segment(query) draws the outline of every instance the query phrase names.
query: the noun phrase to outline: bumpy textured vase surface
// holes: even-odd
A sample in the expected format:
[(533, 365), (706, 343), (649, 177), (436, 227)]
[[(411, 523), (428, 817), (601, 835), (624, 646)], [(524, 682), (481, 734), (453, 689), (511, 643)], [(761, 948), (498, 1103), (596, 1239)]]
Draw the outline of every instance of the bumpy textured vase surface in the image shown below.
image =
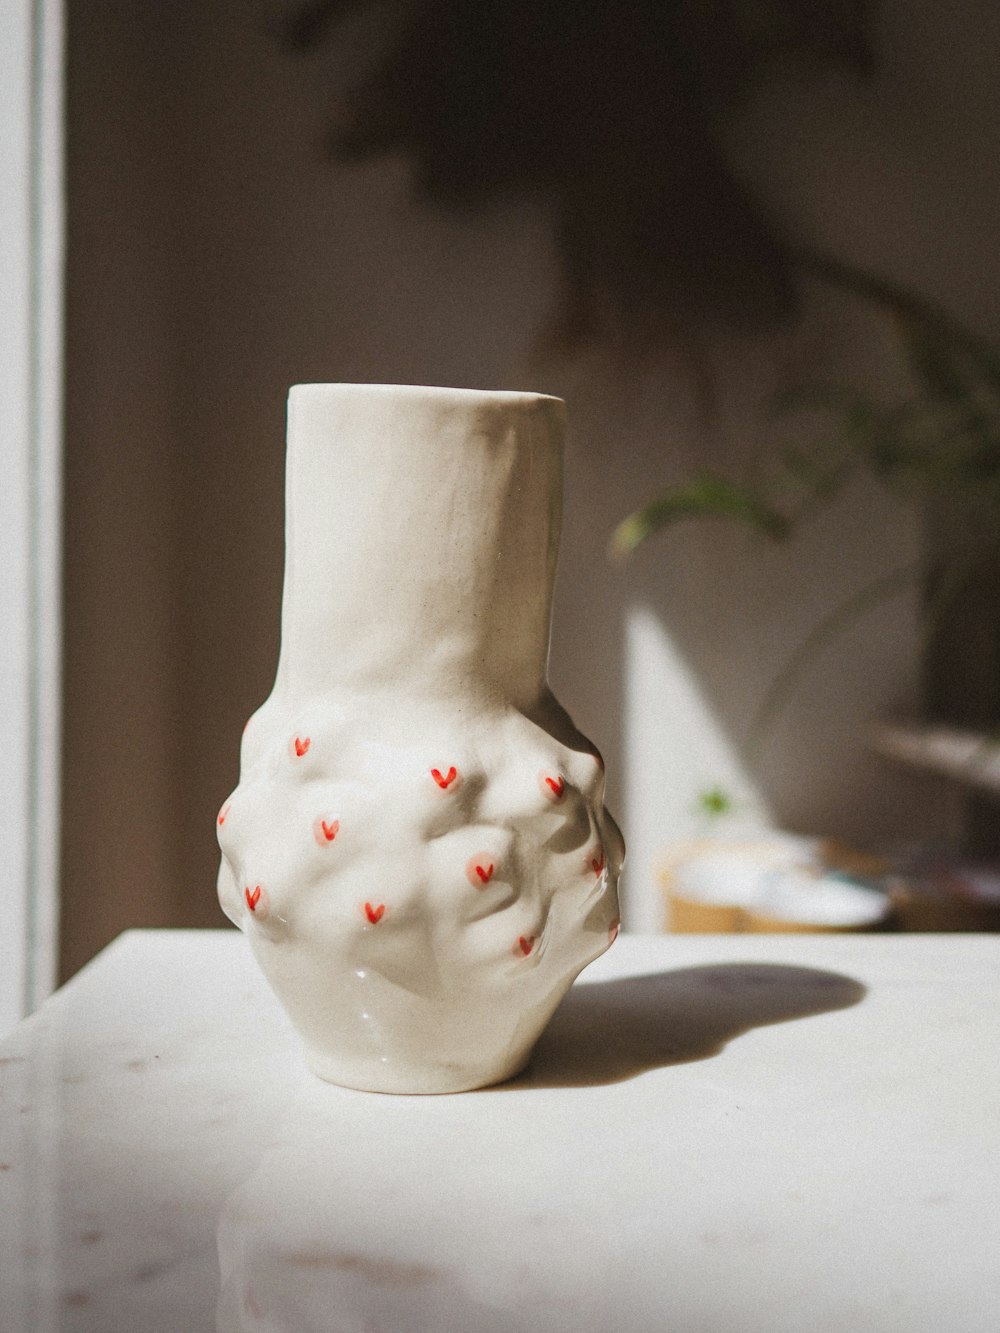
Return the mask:
[(550, 607), (559, 530), (564, 403), (542, 395), (412, 387), (318, 384), (292, 388), (288, 416), (286, 561), (280, 658), (273, 693), (248, 723), (243, 739), (240, 783), (218, 814), (220, 900), (226, 913), (248, 936), (257, 960), (305, 1043), (308, 1062), (319, 1076), (351, 1087), (392, 1092), (455, 1092), (508, 1078), (519, 1070), (574, 976), (613, 941), (618, 925), (617, 880), (624, 850), (619, 831), (603, 806), (604, 774), (600, 757), (555, 701), (545, 683)]

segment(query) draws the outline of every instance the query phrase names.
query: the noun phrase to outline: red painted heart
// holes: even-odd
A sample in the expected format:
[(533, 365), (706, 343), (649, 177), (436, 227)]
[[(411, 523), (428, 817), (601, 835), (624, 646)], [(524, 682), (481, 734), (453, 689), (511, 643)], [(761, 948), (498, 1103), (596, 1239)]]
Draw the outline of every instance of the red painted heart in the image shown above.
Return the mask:
[(315, 842), (322, 848), (328, 848), (333, 842), (339, 833), (340, 827), (339, 821), (335, 819), (328, 820), (324, 817), (318, 817), (313, 821), (312, 829)]
[(248, 907), (251, 912), (255, 912), (259, 901), (261, 897), (261, 887), (258, 883), (252, 892), (248, 885), (244, 890), (246, 902)]
[(551, 800), (558, 801), (563, 797), (565, 790), (565, 781), (564, 776), (560, 775), (555, 778), (548, 776), (544, 776), (544, 784), (549, 789), (548, 794)]
[(535, 940), (535, 936), (520, 936), (518, 942), (518, 947), (522, 956), (527, 956), (531, 953), (534, 946)]
[(437, 767), (430, 770), (432, 777), (439, 787), (445, 790), (454, 782), (458, 775), (457, 769), (452, 765), (444, 775)]
[(225, 804), (218, 814), (217, 821), (220, 827), (224, 825), (231, 807), (231, 802)]
[(386, 909), (384, 904), (380, 904), (376, 907), (369, 902), (365, 902), (365, 913), (368, 919), (373, 925), (378, 923), (384, 915)]
[(492, 880), (496, 868), (494, 860), (489, 853), (481, 852), (471, 857), (466, 864), (465, 870), (466, 878), (475, 889), (482, 889)]
[(294, 750), (297, 757), (303, 757), (309, 749), (311, 742), (310, 737), (302, 738), (296, 736), (294, 739)]
[(606, 860), (603, 850), (590, 859), (590, 865), (595, 875), (599, 877), (605, 868)]

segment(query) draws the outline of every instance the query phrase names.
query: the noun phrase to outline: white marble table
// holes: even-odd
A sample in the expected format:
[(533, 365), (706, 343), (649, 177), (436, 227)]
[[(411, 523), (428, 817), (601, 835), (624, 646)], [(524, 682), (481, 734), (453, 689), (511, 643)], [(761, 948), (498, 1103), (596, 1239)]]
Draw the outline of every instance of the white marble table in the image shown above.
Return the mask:
[(5, 1332), (190, 1333), (214, 1329), (300, 1333), (476, 1333), (534, 1329), (548, 1333), (995, 1332), (1000, 1315), (1000, 936), (626, 937), (574, 988), (543, 1041), (529, 1075), (501, 1089), (437, 1098), (392, 1098), (321, 1085), (301, 1066), (294, 1038), (235, 932), (138, 932), (123, 936), (0, 1047), (0, 1326)]

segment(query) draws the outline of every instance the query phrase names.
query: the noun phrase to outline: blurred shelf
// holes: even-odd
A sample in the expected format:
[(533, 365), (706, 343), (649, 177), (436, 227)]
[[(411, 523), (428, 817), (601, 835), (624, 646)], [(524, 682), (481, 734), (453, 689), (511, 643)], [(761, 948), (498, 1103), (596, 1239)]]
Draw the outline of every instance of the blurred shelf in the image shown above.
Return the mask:
[(899, 762), (990, 793), (1000, 798), (1000, 742), (990, 734), (944, 726), (910, 723), (878, 724), (870, 734), (870, 746), (878, 753)]

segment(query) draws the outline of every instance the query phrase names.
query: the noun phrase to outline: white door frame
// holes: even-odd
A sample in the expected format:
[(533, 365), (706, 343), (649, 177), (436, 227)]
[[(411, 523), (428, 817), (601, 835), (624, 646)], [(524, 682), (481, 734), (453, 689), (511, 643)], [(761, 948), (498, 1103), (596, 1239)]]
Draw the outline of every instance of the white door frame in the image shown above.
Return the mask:
[(64, 39), (63, 0), (4, 0), (0, 7), (0, 456), (0, 1035), (41, 1002), (54, 986), (57, 968), (61, 658), (61, 471), (64, 209), (63, 153)]

